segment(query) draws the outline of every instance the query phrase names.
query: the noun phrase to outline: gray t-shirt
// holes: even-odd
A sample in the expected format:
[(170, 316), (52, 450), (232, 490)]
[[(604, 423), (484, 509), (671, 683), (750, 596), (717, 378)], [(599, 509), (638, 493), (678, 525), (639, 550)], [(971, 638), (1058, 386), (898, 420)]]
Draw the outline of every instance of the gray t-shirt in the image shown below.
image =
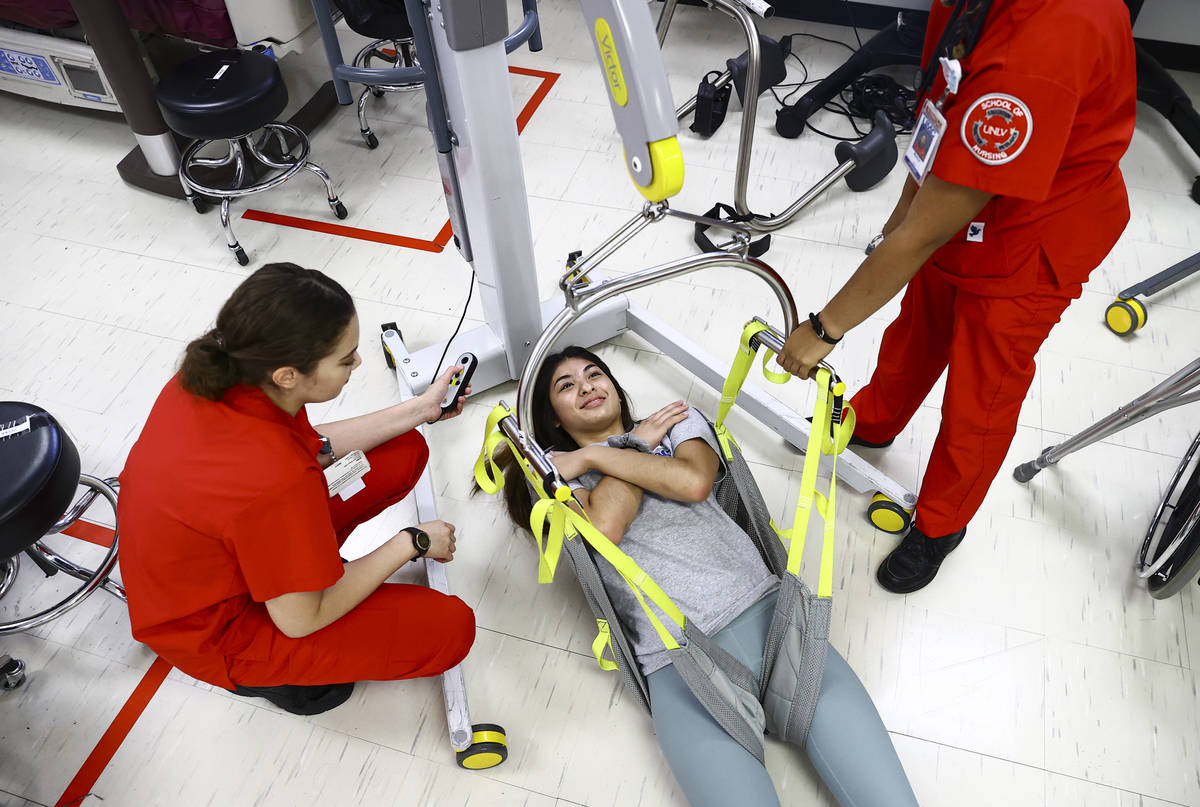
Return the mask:
[[(770, 572), (750, 538), (728, 516), (711, 493), (702, 503), (678, 502), (644, 490), (638, 512), (619, 545), (662, 589), (690, 621), (709, 636), (721, 629), (752, 604), (778, 586), (778, 579)], [(608, 562), (598, 557), (597, 562), (606, 591), (624, 624), (643, 673), (647, 675), (667, 665), (670, 661), (660, 638), (626, 582)], [(673, 427), (653, 453), (672, 457), (675, 448), (690, 439), (704, 439), (719, 455), (719, 446), (708, 422), (692, 407), (686, 419)], [(591, 471), (570, 482), (572, 489), (593, 489), (605, 477), (599, 472)], [(678, 637), (678, 627), (650, 602), (664, 625)]]

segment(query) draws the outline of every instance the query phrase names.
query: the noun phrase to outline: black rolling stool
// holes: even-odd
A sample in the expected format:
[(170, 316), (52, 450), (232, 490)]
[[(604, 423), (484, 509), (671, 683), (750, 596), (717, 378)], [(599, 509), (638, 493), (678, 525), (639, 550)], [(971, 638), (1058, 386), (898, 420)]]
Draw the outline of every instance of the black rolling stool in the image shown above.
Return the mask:
[[(264, 54), (233, 49), (204, 53), (185, 62), (160, 80), (155, 94), (166, 123), (177, 133), (195, 140), (181, 155), (180, 178), (187, 197), (200, 213), (205, 211), (205, 203), (197, 194), (221, 199), (221, 220), (229, 247), (241, 265), (246, 265), (249, 259), (233, 234), (228, 217), (232, 199), (275, 188), (304, 168), (318, 175), (325, 185), (328, 204), (340, 220), (347, 216), (346, 207), (339, 201), (327, 172), (309, 160), (310, 144), (303, 130), (275, 120), (288, 104), (288, 93), (275, 60)], [(193, 173), (196, 168), (224, 169), (233, 164), (232, 181), (216, 185), (217, 177), (200, 182)], [(220, 157), (199, 156), (204, 147), (221, 140), (227, 143), (226, 153)], [(296, 143), (294, 154), (288, 142)]]
[[(370, 68), (373, 58), (388, 62), (394, 67), (419, 67), (420, 63), (414, 50), (413, 35), (403, 0), (333, 0), (334, 5), (341, 11), (347, 24), (354, 32), (374, 40), (359, 51), (353, 62), (354, 67)], [(381, 97), (387, 92), (408, 92), (423, 89), (423, 81), (414, 81), (410, 83), (366, 85), (359, 98), (357, 108), (361, 135), (369, 148), (375, 149), (379, 141), (366, 120), (366, 103), (369, 96)]]
[[(118, 544), (114, 529), (113, 543), (101, 564), (94, 570), (88, 570), (59, 555), (41, 542), (42, 537), (68, 529), (100, 495), (109, 501), (115, 522), (117, 498), (115, 478), (104, 480), (80, 472), (80, 459), (76, 447), (54, 418), (43, 409), (24, 402), (0, 402), (0, 598), (8, 591), (17, 577), (21, 552), (27, 554), (48, 577), (62, 571), (84, 583), (62, 601), (31, 616), (0, 622), (0, 635), (32, 629), (72, 609), (98, 588), (103, 588), (124, 601), (124, 588), (109, 578), (117, 562)], [(22, 682), (24, 666), (20, 661), (0, 655), (0, 686), (11, 688)], [(80, 484), (88, 489), (76, 502), (75, 495)]]

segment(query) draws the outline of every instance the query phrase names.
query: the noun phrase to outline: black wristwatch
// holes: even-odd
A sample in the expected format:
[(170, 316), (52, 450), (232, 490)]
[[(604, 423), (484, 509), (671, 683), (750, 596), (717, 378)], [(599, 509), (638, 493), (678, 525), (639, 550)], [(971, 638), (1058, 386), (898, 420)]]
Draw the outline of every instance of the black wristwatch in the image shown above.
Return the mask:
[(832, 345), (836, 345), (841, 341), (841, 337), (837, 338), (833, 338), (827, 334), (821, 322), (817, 313), (810, 313), (808, 318), (816, 335), (826, 343)]
[(424, 557), (430, 548), (431, 544), (431, 540), (428, 534), (424, 531), (417, 527), (409, 527), (404, 530), (409, 532), (412, 537), (412, 543), (417, 555), (415, 559)]

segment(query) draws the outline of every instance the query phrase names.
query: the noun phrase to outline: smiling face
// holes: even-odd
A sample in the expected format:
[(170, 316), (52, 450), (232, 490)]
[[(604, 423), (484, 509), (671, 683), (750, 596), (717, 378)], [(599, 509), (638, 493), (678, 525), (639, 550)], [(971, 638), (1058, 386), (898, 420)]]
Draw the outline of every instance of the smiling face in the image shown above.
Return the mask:
[(301, 403), (317, 403), (331, 400), (337, 396), (348, 381), (353, 370), (359, 366), (362, 360), (357, 351), (359, 339), (359, 327), (357, 317), (353, 316), (335, 345), (333, 350), (319, 361), (312, 371), (306, 374), (298, 373), (295, 380), (294, 393)]
[(568, 358), (558, 363), (553, 372), (549, 393), (550, 403), (557, 423), (581, 445), (623, 432), (620, 399), (612, 379), (596, 364), (584, 358)]

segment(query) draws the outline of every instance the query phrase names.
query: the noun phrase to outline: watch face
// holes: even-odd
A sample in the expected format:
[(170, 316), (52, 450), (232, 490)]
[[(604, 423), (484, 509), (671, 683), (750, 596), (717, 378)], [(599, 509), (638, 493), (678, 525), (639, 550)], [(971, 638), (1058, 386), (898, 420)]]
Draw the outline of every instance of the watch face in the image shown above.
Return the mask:
[(414, 541), (421, 551), (427, 551), (431, 545), (431, 540), (426, 532), (417, 529), (414, 536)]

